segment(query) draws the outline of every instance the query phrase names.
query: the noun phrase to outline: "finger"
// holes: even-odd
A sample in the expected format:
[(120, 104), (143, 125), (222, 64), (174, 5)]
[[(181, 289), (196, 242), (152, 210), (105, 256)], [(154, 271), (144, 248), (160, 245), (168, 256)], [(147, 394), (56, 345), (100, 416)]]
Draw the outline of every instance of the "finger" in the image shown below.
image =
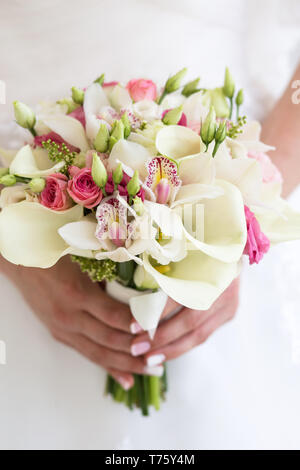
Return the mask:
[(220, 310), (213, 314), (209, 317), (195, 329), (179, 339), (171, 343), (164, 347), (152, 351), (145, 355), (145, 363), (150, 367), (161, 365), (164, 361), (174, 359), (180, 356), (195, 347), (205, 342), (212, 333), (231, 318), (231, 314), (226, 310)]
[[(185, 335), (189, 332), (193, 330), (203, 322), (211, 315), (211, 311), (200, 311), (183, 308), (180, 312), (168, 320), (162, 322), (157, 329), (154, 339), (151, 346), (151, 350), (161, 348)], [(131, 346), (131, 353), (136, 356), (145, 353), (141, 347), (147, 340), (146, 335), (140, 335), (133, 339)]]
[[(163, 312), (161, 316), (161, 320), (165, 319), (169, 316), (173, 314), (180, 309), (184, 308), (178, 303), (169, 297)], [(138, 334), (143, 332), (144, 331), (137, 321), (133, 321), (130, 326), (130, 329), (133, 334)]]
[(107, 371), (123, 388), (125, 390), (129, 390), (134, 384), (134, 379), (132, 375), (132, 374), (119, 371), (115, 369), (108, 368)]
[(70, 346), (87, 358), (93, 362), (105, 368), (106, 370), (113, 369), (131, 374), (131, 373), (161, 376), (163, 373), (163, 367), (160, 366), (156, 367), (149, 367), (145, 365), (142, 359), (133, 357), (125, 353), (114, 351), (99, 345), (82, 335), (74, 333), (70, 333), (62, 330), (52, 330), (53, 337), (58, 340)]
[[(84, 335), (96, 343), (109, 348), (110, 349), (130, 353), (131, 342), (135, 336), (108, 326), (100, 320), (96, 319), (87, 312), (78, 311), (80, 312), (76, 312), (75, 320), (76, 328), (75, 332)], [(149, 344), (149, 350), (150, 348), (150, 342)]]
[(99, 289), (99, 295), (95, 296), (94, 294), (87, 302), (87, 305), (84, 309), (88, 311), (92, 315), (96, 318), (101, 320), (104, 323), (113, 328), (126, 332), (130, 332), (130, 325), (132, 321), (132, 316), (130, 310), (128, 306), (117, 301), (108, 296), (105, 292)]

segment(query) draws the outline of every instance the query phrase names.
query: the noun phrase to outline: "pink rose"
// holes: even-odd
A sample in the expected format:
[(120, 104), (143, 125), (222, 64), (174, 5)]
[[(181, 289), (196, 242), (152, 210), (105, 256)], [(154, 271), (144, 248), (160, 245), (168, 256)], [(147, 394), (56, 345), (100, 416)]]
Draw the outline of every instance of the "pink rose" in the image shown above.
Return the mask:
[(131, 97), (135, 102), (143, 100), (147, 100), (154, 101), (157, 96), (157, 89), (155, 83), (150, 80), (142, 79), (134, 79), (129, 81), (126, 87), (129, 92)]
[(42, 142), (50, 140), (60, 145), (63, 143), (67, 146), (71, 153), (72, 152), (80, 152), (80, 149), (68, 143), (58, 134), (54, 132), (50, 132), (50, 133), (39, 136), (34, 137), (34, 145), (42, 147)]
[(250, 264), (259, 263), (263, 257), (265, 253), (267, 253), (270, 247), (270, 242), (269, 240), (260, 229), (260, 226), (253, 212), (251, 212), (249, 208), (246, 206), (244, 206), (247, 225), (247, 240), (246, 245), (244, 250), (244, 254), (248, 255)]
[(72, 117), (79, 121), (85, 129), (86, 124), (85, 115), (84, 111), (83, 106), (79, 106), (79, 107), (75, 109), (75, 110), (68, 114), (68, 116)]
[(69, 168), (69, 172), (72, 179), (68, 183), (68, 192), (70, 196), (75, 202), (84, 207), (90, 209), (98, 205), (102, 199), (103, 195), (101, 190), (95, 183), (92, 177), (91, 168), (85, 168), (81, 169), (77, 167), (73, 166)]
[[(182, 126), (187, 127), (187, 118), (185, 114), (183, 112), (181, 118), (178, 122), (177, 125), (178, 125)], [(161, 120), (164, 116), (170, 111), (172, 110), (170, 109), (165, 110), (162, 114)]]
[(283, 181), (282, 176), (280, 172), (277, 168), (272, 162), (270, 158), (267, 154), (260, 152), (249, 152), (248, 157), (256, 160), (261, 164), (263, 176), (263, 182), (266, 183), (279, 182), (281, 183)]
[(51, 175), (46, 178), (46, 185), (44, 189), (40, 195), (40, 203), (46, 207), (53, 210), (58, 211), (63, 211), (68, 209), (72, 206), (72, 202), (70, 198), (67, 193), (68, 179), (65, 175), (60, 173), (56, 173)]

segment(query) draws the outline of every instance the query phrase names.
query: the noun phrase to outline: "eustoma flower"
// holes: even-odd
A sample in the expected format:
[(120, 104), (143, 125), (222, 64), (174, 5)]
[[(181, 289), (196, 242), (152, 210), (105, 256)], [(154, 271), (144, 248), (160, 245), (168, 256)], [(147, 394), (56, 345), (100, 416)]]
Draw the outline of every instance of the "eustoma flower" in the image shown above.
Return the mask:
[(260, 226), (254, 214), (250, 210), (246, 205), (245, 207), (245, 213), (247, 224), (247, 242), (245, 247), (244, 254), (248, 255), (250, 264), (259, 263), (263, 257), (265, 253), (267, 253), (270, 247), (270, 242), (268, 238), (261, 232)]

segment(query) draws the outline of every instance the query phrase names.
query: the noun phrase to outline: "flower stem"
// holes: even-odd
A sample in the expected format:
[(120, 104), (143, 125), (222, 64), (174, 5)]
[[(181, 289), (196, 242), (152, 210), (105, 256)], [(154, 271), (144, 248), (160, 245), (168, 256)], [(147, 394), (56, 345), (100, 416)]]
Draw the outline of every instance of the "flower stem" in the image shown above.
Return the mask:
[(160, 410), (160, 378), (155, 376), (150, 376), (149, 379), (150, 399), (150, 404), (154, 406), (156, 410)]

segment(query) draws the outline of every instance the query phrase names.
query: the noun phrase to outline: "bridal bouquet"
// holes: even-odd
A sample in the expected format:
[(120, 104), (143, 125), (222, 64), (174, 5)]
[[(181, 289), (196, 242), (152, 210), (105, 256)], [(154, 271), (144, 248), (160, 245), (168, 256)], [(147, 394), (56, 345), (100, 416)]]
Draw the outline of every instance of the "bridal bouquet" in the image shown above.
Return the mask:
[[(64, 255), (70, 255), (95, 282), (105, 281), (109, 295), (129, 304), (133, 317), (153, 337), (168, 297), (189, 308), (207, 310), (239, 274), (243, 255), (249, 258), (250, 264), (259, 263), (272, 244), (300, 237), (300, 214), (294, 212), (281, 197), (282, 177), (266, 153), (273, 149), (260, 141), (260, 125), (239, 115), (244, 91), (235, 92), (235, 84), (227, 68), (223, 86), (215, 89), (199, 88), (199, 78), (182, 85), (187, 70), (183, 69), (168, 79), (161, 91), (151, 80), (133, 79), (125, 86), (117, 82), (105, 83), (103, 74), (85, 89), (73, 87), (71, 96), (52, 103), (41, 102), (37, 114), (20, 102), (14, 102), (16, 122), (29, 131), (24, 147), (16, 151), (0, 149), (5, 168), (0, 169), (0, 184), (6, 187), (1, 191), (0, 248), (2, 256), (12, 263), (39, 268), (50, 268)], [(131, 408), (137, 406), (147, 415), (149, 404), (158, 409), (166, 390), (166, 376), (164, 368), (160, 367), (162, 377), (135, 375), (135, 386), (127, 392), (109, 376), (107, 383), (107, 392)]]

